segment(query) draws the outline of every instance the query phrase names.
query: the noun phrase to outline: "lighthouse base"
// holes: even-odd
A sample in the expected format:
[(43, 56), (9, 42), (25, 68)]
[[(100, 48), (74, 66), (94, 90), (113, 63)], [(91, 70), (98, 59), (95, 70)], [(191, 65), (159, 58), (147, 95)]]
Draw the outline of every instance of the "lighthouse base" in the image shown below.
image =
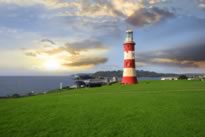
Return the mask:
[(133, 84), (137, 84), (138, 82), (137, 78), (135, 77), (123, 77), (122, 80), (122, 84), (129, 85)]

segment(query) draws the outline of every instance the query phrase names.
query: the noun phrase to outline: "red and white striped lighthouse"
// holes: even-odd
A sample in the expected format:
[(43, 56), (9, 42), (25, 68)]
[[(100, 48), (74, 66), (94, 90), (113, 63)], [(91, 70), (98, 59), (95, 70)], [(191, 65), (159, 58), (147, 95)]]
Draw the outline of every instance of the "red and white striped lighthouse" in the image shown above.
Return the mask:
[(133, 39), (133, 32), (132, 30), (128, 30), (127, 32), (126, 30), (126, 37), (124, 45), (124, 66), (123, 73), (122, 84), (134, 84), (138, 83), (137, 77), (136, 77), (135, 60), (135, 43)]

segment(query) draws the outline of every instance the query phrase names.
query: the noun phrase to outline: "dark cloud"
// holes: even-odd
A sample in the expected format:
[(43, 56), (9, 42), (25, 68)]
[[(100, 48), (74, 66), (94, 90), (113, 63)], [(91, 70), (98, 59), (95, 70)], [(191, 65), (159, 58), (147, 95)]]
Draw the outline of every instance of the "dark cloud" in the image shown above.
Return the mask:
[(53, 45), (55, 45), (55, 42), (49, 39), (42, 39), (41, 42), (44, 42), (49, 43)]
[(193, 44), (188, 44), (190, 45), (175, 48), (164, 50), (147, 52), (141, 53), (137, 55), (137, 62), (146, 64), (165, 65), (165, 66), (190, 67), (194, 68), (197, 67), (205, 67), (205, 41), (200, 41), (202, 42), (197, 42)]
[(152, 24), (157, 23), (161, 21), (174, 16), (174, 13), (168, 11), (163, 9), (160, 9), (156, 7), (152, 8), (143, 8), (139, 10), (137, 10), (134, 14), (129, 17), (128, 17), (126, 21), (131, 24), (135, 26), (139, 26), (138, 27)]
[[(81, 51), (82, 53), (83, 51), (85, 52), (91, 50), (96, 50), (100, 51), (103, 50), (107, 50), (107, 48), (102, 42), (98, 41), (84, 40), (85, 41), (75, 42), (69, 42), (62, 46), (57, 46), (57, 45), (54, 47), (46, 48), (44, 44), (44, 43), (43, 44), (43, 48), (44, 46), (45, 48), (40, 49), (36, 49), (29, 51), (28, 51), (25, 49), (24, 48), (25, 54), (25, 55), (30, 56), (35, 56), (40, 54), (44, 54), (53, 55), (58, 54), (62, 52), (67, 52), (73, 55), (79, 55)], [(51, 40), (46, 39), (46, 40), (41, 40), (41, 42), (50, 42), (48, 43), (54, 44), (56, 43)]]
[(96, 65), (105, 63), (109, 60), (107, 58), (103, 57), (94, 57), (96, 58), (91, 57), (89, 58), (82, 58), (74, 60), (72, 63), (67, 63), (63, 64), (64, 66), (71, 67), (81, 67), (92, 66), (96, 66)]
[(181, 61), (185, 60), (194, 61), (205, 61), (205, 43), (198, 43), (197, 45), (185, 47), (176, 48), (171, 50), (165, 50), (166, 53), (170, 53), (166, 55), (162, 55), (163, 58), (163, 56), (165, 57), (172, 58), (170, 59), (175, 59)]
[(66, 46), (61, 49), (65, 50), (70, 53), (74, 55), (77, 54), (78, 54), (83, 51), (94, 50), (106, 50), (107, 48), (102, 42), (98, 41), (85, 40), (83, 41), (70, 43), (66, 43), (65, 45)]

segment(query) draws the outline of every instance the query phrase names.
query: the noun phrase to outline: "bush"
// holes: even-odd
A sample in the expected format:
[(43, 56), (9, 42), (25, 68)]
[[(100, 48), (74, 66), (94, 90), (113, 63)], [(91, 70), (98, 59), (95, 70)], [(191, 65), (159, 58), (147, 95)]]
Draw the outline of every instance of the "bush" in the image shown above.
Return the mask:
[(177, 78), (180, 80), (187, 80), (189, 78), (185, 75), (181, 75)]
[(20, 95), (16, 93), (12, 95), (12, 98), (19, 98), (20, 96)]

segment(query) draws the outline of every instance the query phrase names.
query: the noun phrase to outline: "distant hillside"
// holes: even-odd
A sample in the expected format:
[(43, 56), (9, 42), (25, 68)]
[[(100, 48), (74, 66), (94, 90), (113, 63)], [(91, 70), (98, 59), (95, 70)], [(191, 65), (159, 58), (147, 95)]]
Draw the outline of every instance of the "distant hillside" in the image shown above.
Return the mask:
[[(141, 70), (137, 70), (136, 73), (137, 71), (137, 76), (140, 77), (163, 77), (167, 76), (165, 77), (172, 76), (178, 76), (178, 74), (166, 73), (159, 73), (147, 71)], [(99, 71), (95, 73), (92, 74), (92, 76), (97, 77), (122, 77), (122, 71), (120, 70), (116, 71)]]

